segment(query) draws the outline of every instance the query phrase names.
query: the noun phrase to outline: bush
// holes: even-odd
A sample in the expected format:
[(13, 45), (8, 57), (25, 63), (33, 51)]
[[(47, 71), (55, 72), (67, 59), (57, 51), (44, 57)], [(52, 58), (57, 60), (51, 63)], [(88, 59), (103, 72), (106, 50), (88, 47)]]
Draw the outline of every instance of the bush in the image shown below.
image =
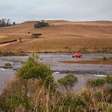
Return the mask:
[(90, 80), (88, 81), (88, 85), (92, 87), (97, 87), (102, 86), (106, 83), (105, 79), (96, 79), (94, 80)]
[(46, 22), (44, 21), (41, 21), (37, 22), (34, 26), (34, 28), (39, 28), (48, 27), (50, 25)]
[(49, 67), (43, 64), (36, 62), (37, 61), (33, 58), (29, 58), (28, 60), (23, 66), (17, 73), (17, 76), (21, 78), (26, 80), (30, 79), (34, 79), (41, 80), (46, 87), (48, 88), (50, 86), (54, 86), (54, 79), (52, 75), (52, 72)]
[(78, 79), (76, 79), (78, 78), (73, 75), (72, 74), (65, 76), (65, 77), (58, 80), (58, 83), (62, 86), (63, 86), (67, 89), (72, 87), (73, 85), (74, 87), (74, 83), (76, 83)]
[(107, 76), (106, 78), (106, 82), (110, 84), (112, 84), (112, 76)]

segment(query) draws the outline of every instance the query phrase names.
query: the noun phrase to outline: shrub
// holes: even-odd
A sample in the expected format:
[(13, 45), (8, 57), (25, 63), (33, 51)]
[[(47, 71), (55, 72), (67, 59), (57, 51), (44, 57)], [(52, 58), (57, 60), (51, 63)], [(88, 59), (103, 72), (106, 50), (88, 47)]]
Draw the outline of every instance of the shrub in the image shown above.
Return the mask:
[(45, 79), (48, 75), (52, 75), (52, 73), (50, 69), (50, 68), (43, 64), (37, 63), (33, 58), (29, 58), (28, 60), (18, 72), (17, 75), (22, 78), (25, 79), (32, 79), (30, 78), (35, 79), (35, 78), (38, 79)]
[(67, 89), (73, 87), (71, 86), (75, 86), (74, 85), (77, 81), (78, 80), (76, 76), (75, 78), (75, 76), (71, 74), (66, 76), (65, 77), (58, 80), (58, 83), (62, 86), (63, 86)]
[(106, 78), (106, 82), (110, 84), (112, 84), (112, 76), (107, 76)]
[(34, 79), (41, 80), (46, 87), (48, 88), (49, 86), (53, 88), (54, 84), (54, 79), (52, 75), (52, 72), (49, 67), (41, 63), (39, 63), (33, 58), (29, 58), (28, 60), (23, 66), (17, 73), (17, 76), (21, 78), (26, 80), (30, 79)]
[(90, 80), (88, 81), (88, 85), (92, 87), (97, 87), (102, 86), (106, 83), (105, 80), (106, 79), (97, 79), (93, 80)]
[(41, 21), (37, 22), (34, 26), (34, 28), (39, 28), (48, 27), (50, 25), (46, 22), (44, 21)]

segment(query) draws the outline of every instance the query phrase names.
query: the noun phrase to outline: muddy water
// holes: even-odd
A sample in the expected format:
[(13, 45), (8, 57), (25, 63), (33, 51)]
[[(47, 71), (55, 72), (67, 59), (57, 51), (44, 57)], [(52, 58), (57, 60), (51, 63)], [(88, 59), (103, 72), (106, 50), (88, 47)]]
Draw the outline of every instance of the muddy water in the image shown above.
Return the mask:
[(8, 70), (1, 68), (0, 69), (0, 94), (7, 85), (8, 81), (12, 80), (14, 76), (14, 74), (13, 76), (14, 72), (15, 71), (11, 70), (6, 69)]
[[(42, 53), (44, 54), (39, 54), (39, 61), (48, 65), (51, 67), (52, 71), (54, 71), (54, 75), (55, 79), (57, 79), (64, 76), (66, 73), (73, 72), (71, 73), (76, 74), (80, 81), (79, 82), (77, 86), (75, 86), (76, 91), (78, 89), (84, 85), (87, 79), (93, 78), (100, 74), (100, 75), (105, 74), (112, 74), (112, 65), (108, 65), (88, 64), (70, 64), (65, 64), (60, 62), (60, 61), (64, 61), (83, 60), (94, 60), (99, 59), (104, 57), (111, 58), (112, 58), (112, 54), (103, 54), (99, 53), (93, 54), (84, 54), (82, 58), (80, 59), (73, 59), (71, 55), (72, 54), (54, 54), (46, 53), (48, 54)], [(8, 80), (9, 81), (13, 77), (17, 69), (19, 69), (24, 62), (28, 59), (28, 56), (9, 56), (5, 57), (0, 57), (0, 92), (6, 85)], [(1, 67), (4, 66), (5, 63), (11, 63), (13, 68), (11, 69), (5, 69)]]
[(70, 72), (78, 74), (111, 74), (112, 72), (112, 65), (104, 65), (98, 64), (100, 65), (96, 64), (97, 65), (93, 64), (79, 64), (73, 63), (75, 64), (67, 64), (59, 62), (61, 61), (71, 61), (78, 60), (76, 61), (85, 60), (93, 60), (100, 59), (104, 57), (111, 58), (112, 56), (112, 54), (84, 54), (82, 58), (78, 59), (76, 59), (72, 58), (71, 54), (45, 54), (47, 55), (43, 54), (40, 54), (40, 61), (45, 63), (46, 64), (50, 65), (50, 66), (52, 70), (57, 72), (64, 73)]

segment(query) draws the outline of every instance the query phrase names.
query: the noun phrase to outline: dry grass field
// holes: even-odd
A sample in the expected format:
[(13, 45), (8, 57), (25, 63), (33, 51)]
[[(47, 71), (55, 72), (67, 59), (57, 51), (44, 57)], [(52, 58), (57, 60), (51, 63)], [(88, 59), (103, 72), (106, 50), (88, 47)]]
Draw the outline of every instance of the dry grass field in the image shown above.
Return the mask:
[[(3, 51), (9, 51), (18, 52), (16, 51), (32, 52), (36, 51), (37, 52), (70, 52), (79, 50), (85, 52), (112, 52), (112, 22), (110, 21), (101, 21), (81, 22), (75, 22), (59, 20), (48, 20), (50, 21), (46, 21), (51, 25), (48, 27), (42, 28), (38, 29), (40, 28), (35, 29), (34, 27), (35, 21), (24, 22), (24, 23), (13, 26), (2, 28), (0, 28), (0, 42), (6, 41), (12, 39), (17, 39), (21, 38), (23, 42), (19, 42), (19, 41), (8, 44), (0, 45), (0, 50)], [(40, 33), (42, 34), (41, 38), (32, 38), (31, 35), (33, 33)]]

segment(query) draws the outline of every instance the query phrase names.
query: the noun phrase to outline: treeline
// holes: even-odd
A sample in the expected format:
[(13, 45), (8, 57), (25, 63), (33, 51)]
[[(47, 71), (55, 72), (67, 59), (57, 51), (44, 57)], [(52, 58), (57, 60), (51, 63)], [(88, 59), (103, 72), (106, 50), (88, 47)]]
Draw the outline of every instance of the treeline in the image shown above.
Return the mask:
[(10, 19), (3, 18), (1, 19), (0, 20), (0, 27), (4, 27), (11, 26), (17, 24), (15, 22), (11, 22)]

